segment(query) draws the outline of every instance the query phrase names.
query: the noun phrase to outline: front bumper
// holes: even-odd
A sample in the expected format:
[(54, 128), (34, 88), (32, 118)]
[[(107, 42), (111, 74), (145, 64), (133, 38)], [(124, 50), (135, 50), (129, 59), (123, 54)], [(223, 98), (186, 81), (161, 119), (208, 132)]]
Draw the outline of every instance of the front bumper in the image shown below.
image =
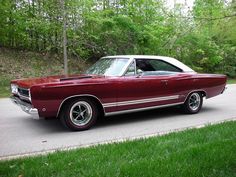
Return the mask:
[(29, 114), (35, 119), (40, 119), (38, 112), (38, 109), (32, 107), (32, 105), (21, 100), (17, 97), (15, 96), (11, 96), (10, 98), (12, 102), (19, 106), (23, 111)]

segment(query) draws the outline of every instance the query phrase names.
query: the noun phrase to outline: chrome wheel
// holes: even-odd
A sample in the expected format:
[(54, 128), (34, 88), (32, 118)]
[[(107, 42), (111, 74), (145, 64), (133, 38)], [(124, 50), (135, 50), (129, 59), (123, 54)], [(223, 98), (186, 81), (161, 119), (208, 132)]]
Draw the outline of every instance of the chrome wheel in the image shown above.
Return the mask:
[(69, 117), (70, 115), (70, 119), (73, 123), (74, 124), (78, 126), (83, 126), (87, 124), (88, 124), (92, 117), (92, 108), (89, 103), (88, 103), (84, 101), (79, 101), (77, 102), (71, 107)]
[(197, 93), (193, 93), (189, 98), (188, 105), (189, 103), (189, 108), (194, 111), (198, 110), (200, 105), (201, 105), (201, 96)]
[(184, 112), (189, 114), (193, 114), (198, 113), (201, 109), (203, 102), (203, 94), (200, 93), (202, 92), (194, 92), (190, 94), (187, 98), (185, 102), (182, 106)]
[(73, 98), (70, 100), (69, 100), (64, 104), (60, 113), (59, 116), (61, 122), (65, 127), (70, 129), (74, 131), (81, 131), (86, 130), (90, 128), (95, 124), (97, 119), (99, 115), (99, 110), (97, 105), (96, 102), (91, 99), (87, 98), (81, 98), (77, 97), (79, 98)]

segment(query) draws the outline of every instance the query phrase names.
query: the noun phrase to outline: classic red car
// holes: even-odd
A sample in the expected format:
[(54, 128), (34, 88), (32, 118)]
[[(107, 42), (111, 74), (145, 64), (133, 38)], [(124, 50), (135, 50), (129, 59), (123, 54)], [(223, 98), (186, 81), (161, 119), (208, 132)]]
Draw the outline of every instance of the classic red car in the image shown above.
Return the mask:
[(196, 114), (201, 109), (203, 101), (203, 97), (210, 98), (220, 94), (224, 92), (227, 79), (225, 75), (213, 74), (199, 74), (195, 72), (187, 66), (174, 58), (158, 56), (143, 56), (125, 55), (123, 56), (113, 56), (103, 57), (84, 73), (86, 74), (66, 76), (53, 76), (41, 78), (15, 80), (11, 81), (12, 101), (21, 107), (23, 111), (30, 114), (37, 119), (41, 117), (49, 118), (52, 117), (58, 117), (61, 121), (63, 125), (73, 130), (84, 130), (90, 128), (100, 116), (134, 111), (180, 105), (186, 113)]

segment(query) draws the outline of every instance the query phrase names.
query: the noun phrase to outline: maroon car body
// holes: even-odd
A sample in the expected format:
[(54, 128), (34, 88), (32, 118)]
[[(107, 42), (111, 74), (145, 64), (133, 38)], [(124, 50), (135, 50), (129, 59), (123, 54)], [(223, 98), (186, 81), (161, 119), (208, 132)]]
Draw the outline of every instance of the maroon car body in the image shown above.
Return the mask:
[[(217, 74), (198, 74), (185, 65), (172, 58), (155, 56), (113, 56), (111, 57), (105, 57), (101, 59), (103, 64), (95, 65), (93, 69), (85, 74), (66, 76), (65, 75), (40, 78), (15, 80), (11, 81), (12, 91), (13, 96), (11, 98), (13, 102), (17, 104), (26, 112), (30, 114), (35, 118), (46, 117), (60, 117), (62, 113), (63, 124), (74, 130), (83, 130), (91, 127), (95, 122), (89, 123), (90, 120), (95, 119), (101, 114), (107, 115), (154, 108), (178, 105), (183, 105), (183, 108), (189, 113), (196, 113), (201, 109), (202, 101), (202, 97), (210, 98), (223, 93), (226, 83), (226, 76)], [(88, 125), (81, 124), (82, 126), (76, 124), (76, 118), (73, 126), (73, 118), (67, 118), (73, 116), (74, 112), (83, 112), (83, 108), (85, 113), (79, 113), (73, 117), (82, 117), (91, 114)], [(122, 71), (108, 74), (104, 73), (100, 74), (95, 67), (105, 67), (109, 61), (111, 65), (116, 72), (119, 68)], [(192, 102), (199, 105), (191, 111), (191, 95), (195, 93), (196, 99)], [(120, 63), (113, 63), (116, 59), (120, 59)], [(82, 98), (83, 104), (77, 104)], [(86, 107), (86, 102), (89, 102), (90, 107)], [(75, 106), (77, 110), (70, 110)]]

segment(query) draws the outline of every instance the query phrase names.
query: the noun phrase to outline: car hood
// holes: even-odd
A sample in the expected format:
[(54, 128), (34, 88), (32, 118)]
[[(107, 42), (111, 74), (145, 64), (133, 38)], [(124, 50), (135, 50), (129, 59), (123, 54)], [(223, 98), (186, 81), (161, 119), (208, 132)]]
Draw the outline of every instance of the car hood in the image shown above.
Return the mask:
[(22, 79), (14, 80), (10, 83), (18, 85), (20, 87), (25, 88), (29, 88), (36, 85), (53, 84), (64, 82), (73, 82), (75, 81), (88, 79), (99, 78), (103, 77), (105, 76), (89, 75), (82, 74), (78, 75), (70, 75), (68, 76), (64, 75), (52, 76), (37, 78)]

